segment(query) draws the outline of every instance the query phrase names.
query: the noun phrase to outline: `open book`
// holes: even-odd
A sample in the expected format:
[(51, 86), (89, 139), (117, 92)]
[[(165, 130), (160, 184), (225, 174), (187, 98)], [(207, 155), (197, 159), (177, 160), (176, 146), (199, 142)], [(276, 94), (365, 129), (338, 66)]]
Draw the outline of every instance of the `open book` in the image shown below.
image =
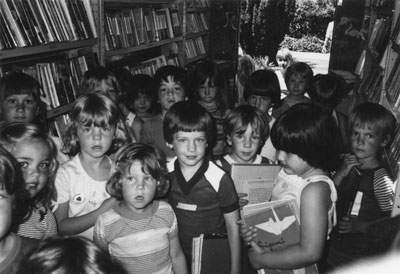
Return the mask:
[(272, 188), (278, 173), (282, 166), (277, 165), (259, 164), (243, 164), (233, 163), (231, 170), (231, 176), (235, 185), (236, 191), (239, 193), (244, 193), (249, 195), (245, 198), (249, 200), (249, 204), (259, 203), (262, 202), (269, 201), (271, 197)]
[[(276, 251), (290, 247), (299, 244), (300, 240), (300, 227), (299, 218), (296, 213), (297, 212), (296, 207), (295, 200), (276, 200), (278, 201), (267, 202), (251, 205), (244, 206), (242, 210), (242, 217), (247, 227), (256, 227), (258, 230), (256, 238), (254, 240), (259, 246), (270, 252)], [(316, 264), (314, 264), (306, 268), (297, 270), (277, 270), (273, 269), (263, 270), (265, 269), (258, 270), (258, 274), (271, 273), (283, 273), (287, 274), (300, 273), (313, 274), (318, 272)]]

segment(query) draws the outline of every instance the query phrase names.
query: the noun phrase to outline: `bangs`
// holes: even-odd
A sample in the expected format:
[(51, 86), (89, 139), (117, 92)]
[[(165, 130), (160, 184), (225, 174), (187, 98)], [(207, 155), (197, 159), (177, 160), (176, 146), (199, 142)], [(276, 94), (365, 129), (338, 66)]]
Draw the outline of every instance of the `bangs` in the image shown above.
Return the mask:
[(96, 127), (106, 127), (111, 125), (115, 125), (117, 123), (114, 121), (112, 121), (112, 117), (106, 117), (108, 116), (102, 113), (91, 113), (84, 111), (79, 114), (79, 115), (76, 121), (81, 124), (89, 127), (93, 125)]
[(158, 160), (155, 155), (151, 154), (151, 152), (144, 150), (136, 150), (134, 155), (132, 152), (129, 156), (129, 159), (125, 158), (118, 163), (118, 167), (122, 174), (126, 175), (130, 175), (130, 171), (131, 167), (134, 162), (138, 162), (142, 165), (141, 169), (145, 174), (150, 175), (155, 179), (159, 181), (163, 179), (162, 176), (162, 171), (168, 172), (162, 168), (159, 164)]
[(33, 88), (29, 88), (21, 86), (17, 86), (17, 85), (13, 88), (5, 88), (4, 91), (4, 98), (15, 95), (27, 95), (32, 96), (36, 101), (39, 99), (40, 93), (39, 95), (40, 90), (39, 89), (37, 90)]
[(245, 118), (250, 118), (245, 116), (238, 121), (237, 126), (235, 126), (234, 131), (235, 134), (243, 134), (246, 132), (249, 125), (251, 126), (252, 130), (253, 133), (260, 134), (260, 129), (259, 131), (261, 125), (260, 121), (256, 119), (247, 119)]
[(191, 117), (187, 115), (186, 116), (186, 117), (180, 117), (179, 121), (180, 120), (176, 125), (176, 132), (180, 131), (187, 132), (204, 131), (208, 131), (209, 126), (209, 122), (206, 118), (208, 117), (200, 117), (200, 122), (198, 119), (199, 117)]

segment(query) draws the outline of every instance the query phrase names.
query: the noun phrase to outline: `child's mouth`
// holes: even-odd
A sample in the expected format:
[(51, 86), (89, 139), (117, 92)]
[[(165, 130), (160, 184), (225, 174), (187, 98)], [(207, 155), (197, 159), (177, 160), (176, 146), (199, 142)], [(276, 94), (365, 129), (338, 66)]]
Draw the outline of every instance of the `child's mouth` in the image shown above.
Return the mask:
[(26, 183), (26, 187), (24, 188), (29, 189), (36, 188), (38, 184), (39, 183)]

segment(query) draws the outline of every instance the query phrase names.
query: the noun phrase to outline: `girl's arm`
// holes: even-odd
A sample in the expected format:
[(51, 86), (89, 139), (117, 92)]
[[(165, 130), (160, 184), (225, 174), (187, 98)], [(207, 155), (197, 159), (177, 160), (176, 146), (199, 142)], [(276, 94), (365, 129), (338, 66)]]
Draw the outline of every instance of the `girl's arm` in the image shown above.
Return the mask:
[(327, 237), (328, 223), (328, 212), (331, 205), (331, 201), (330, 196), (331, 192), (328, 184), (321, 182), (314, 182), (305, 187), (301, 195), (300, 222), (300, 244), (278, 251), (270, 252), (266, 252), (255, 243), (251, 242), (253, 249), (249, 250), (249, 256), (251, 264), (257, 269), (265, 268), (278, 269), (298, 269), (316, 263), (321, 257)]
[(109, 198), (102, 202), (100, 207), (93, 211), (84, 215), (76, 217), (68, 217), (69, 206), (69, 202), (67, 202), (60, 204), (57, 209), (54, 213), (56, 217), (58, 223), (59, 229), (59, 233), (62, 235), (71, 235), (78, 234), (94, 226), (98, 216), (105, 212), (113, 207), (116, 198)]
[(224, 217), (227, 229), (228, 237), (229, 244), (231, 253), (231, 274), (236, 273), (240, 273), (240, 263), (241, 253), (240, 246), (239, 225), (238, 227), (237, 222), (240, 218), (238, 209), (234, 211), (229, 213), (224, 214)]
[(170, 251), (172, 262), (173, 267), (173, 271), (174, 273), (178, 273), (187, 274), (188, 272), (187, 267), (186, 260), (179, 241), (178, 235), (173, 236), (175, 237), (170, 238)]

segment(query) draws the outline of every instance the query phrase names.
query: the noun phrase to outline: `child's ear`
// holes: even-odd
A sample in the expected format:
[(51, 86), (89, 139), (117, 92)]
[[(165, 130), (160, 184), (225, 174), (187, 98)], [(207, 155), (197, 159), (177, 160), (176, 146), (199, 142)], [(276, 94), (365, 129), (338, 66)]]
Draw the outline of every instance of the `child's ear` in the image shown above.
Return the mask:
[(382, 138), (382, 141), (380, 146), (382, 147), (386, 147), (388, 144), (391, 138), (391, 136), (389, 135), (385, 136), (387, 137)]
[(226, 137), (226, 141), (229, 146), (232, 146), (232, 141), (230, 135), (227, 135)]
[(166, 141), (166, 146), (171, 149), (173, 149), (173, 145), (167, 142)]

